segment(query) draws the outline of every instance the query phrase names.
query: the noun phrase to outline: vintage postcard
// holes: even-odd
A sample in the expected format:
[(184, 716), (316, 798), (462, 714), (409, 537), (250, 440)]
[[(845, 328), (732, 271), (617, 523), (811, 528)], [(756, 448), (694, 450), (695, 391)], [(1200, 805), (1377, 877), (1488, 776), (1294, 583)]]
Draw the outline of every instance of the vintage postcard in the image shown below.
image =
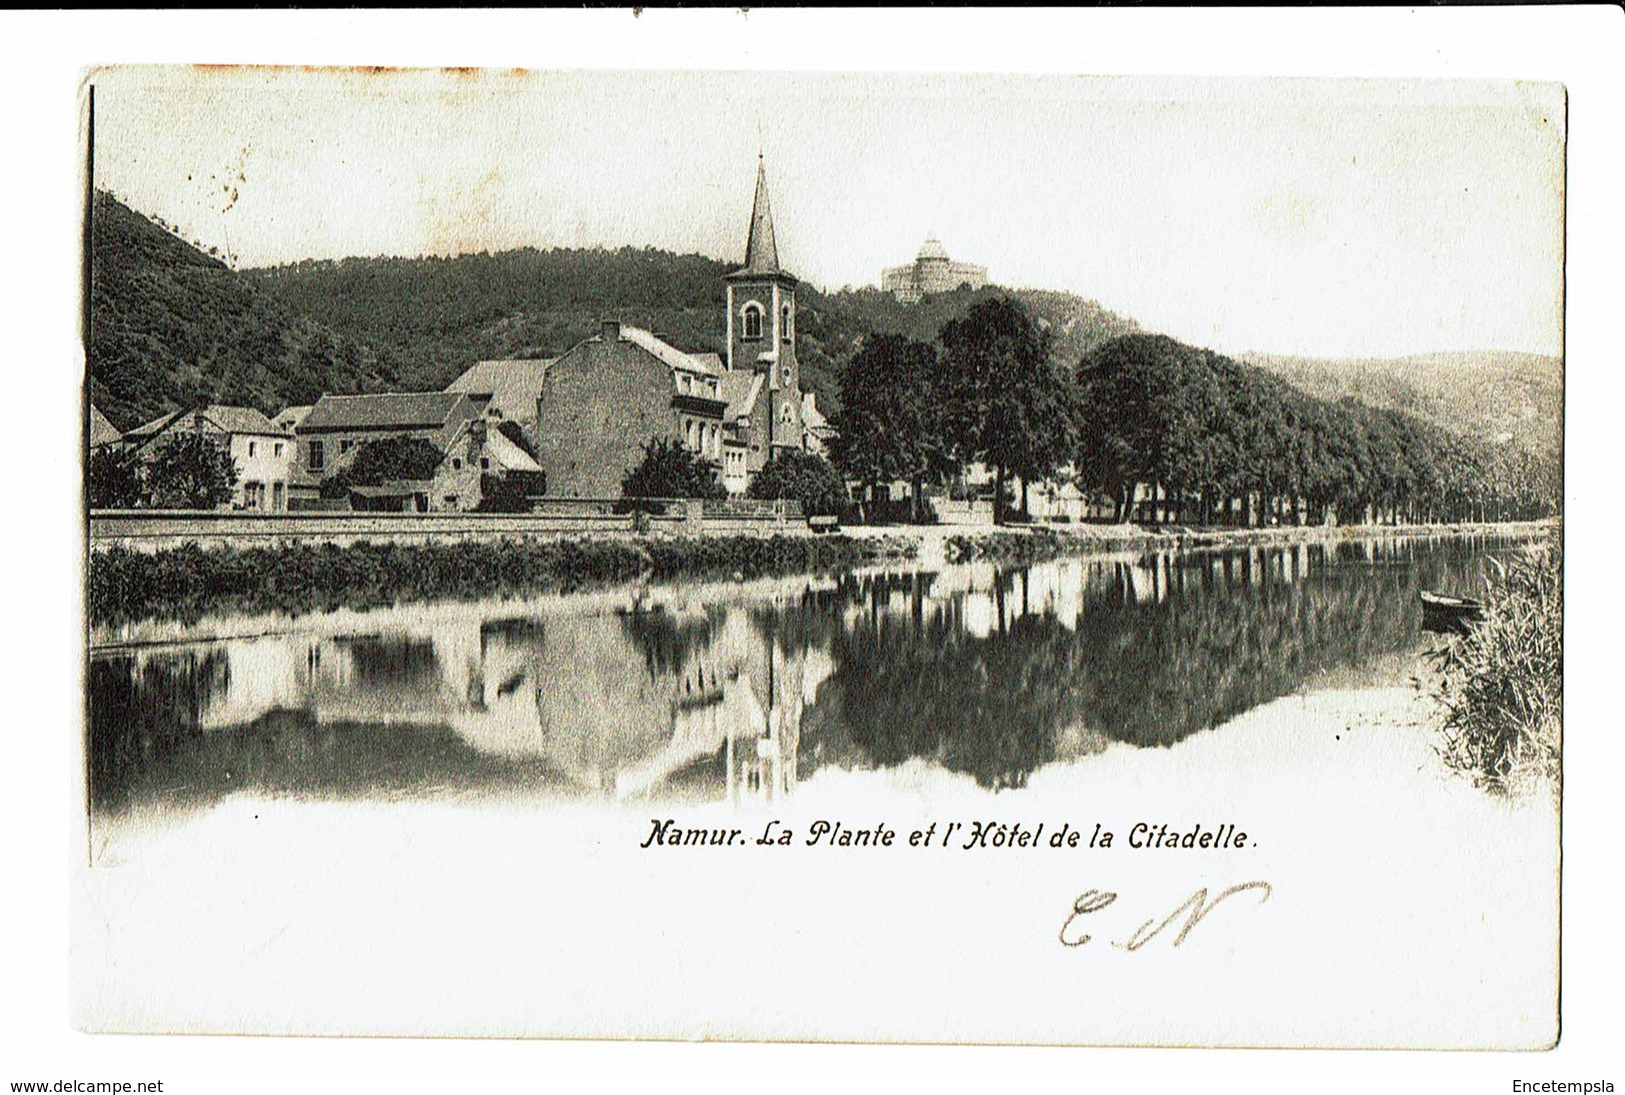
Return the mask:
[(84, 84), (86, 633), (84, 858), (74, 873), (73, 1021), (85, 1031), (1538, 1050), (1558, 1039), (1566, 89), (1544, 82), (850, 73), (113, 67)]

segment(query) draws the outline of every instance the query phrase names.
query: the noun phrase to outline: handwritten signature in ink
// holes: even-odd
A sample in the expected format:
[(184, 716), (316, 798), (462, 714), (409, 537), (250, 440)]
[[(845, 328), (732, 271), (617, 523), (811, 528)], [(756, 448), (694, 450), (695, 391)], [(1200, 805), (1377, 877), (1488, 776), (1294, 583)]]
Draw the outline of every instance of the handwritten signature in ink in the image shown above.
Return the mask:
[[(1155, 916), (1147, 919), (1125, 940), (1113, 942), (1113, 946), (1131, 952), (1138, 950), (1178, 923), (1179, 927), (1172, 939), (1172, 946), (1179, 947), (1202, 920), (1228, 899), (1249, 891), (1256, 892), (1259, 905), (1268, 900), (1272, 893), (1272, 885), (1264, 881), (1251, 881), (1233, 885), (1211, 897), (1206, 887), (1199, 888), (1159, 922)], [(1088, 926), (1085, 919), (1103, 911), (1117, 901), (1118, 895), (1114, 892), (1089, 889), (1076, 898), (1058, 934), (1060, 943), (1069, 948), (1082, 947), (1094, 937), (1083, 929)]]

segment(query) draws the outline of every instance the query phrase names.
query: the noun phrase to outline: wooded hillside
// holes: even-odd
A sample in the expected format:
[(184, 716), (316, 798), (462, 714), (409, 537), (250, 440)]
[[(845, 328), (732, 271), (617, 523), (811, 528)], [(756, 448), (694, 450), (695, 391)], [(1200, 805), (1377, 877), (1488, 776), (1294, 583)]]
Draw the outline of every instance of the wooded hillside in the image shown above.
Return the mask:
[(1307, 393), (1333, 402), (1348, 396), (1371, 406), (1404, 412), (1488, 443), (1509, 441), (1543, 458), (1556, 458), (1562, 450), (1563, 362), (1559, 357), (1499, 351), (1472, 351), (1383, 359), (1321, 359), (1261, 354), (1245, 355), (1241, 360), (1267, 369)]
[[(387, 346), (413, 388), (441, 388), (474, 361), (491, 358), (555, 356), (596, 331), (602, 318), (613, 318), (652, 330), (686, 352), (724, 352), (723, 277), (734, 265), (698, 255), (623, 247), (619, 250), (522, 250), (441, 258), (381, 258), (307, 262), (244, 272), (289, 307), (369, 345)], [(1137, 324), (1068, 293), (994, 288), (938, 294), (910, 307), (872, 287), (825, 293), (804, 282), (798, 290), (798, 348), (805, 388), (818, 393), (820, 405), (833, 413), (841, 408), (835, 373), (868, 332), (896, 334), (933, 341), (944, 324), (1000, 292), (1012, 294), (1055, 330), (1057, 358), (1075, 362), (1084, 352), (1118, 335), (1138, 330)]]
[(394, 362), (362, 341), (336, 332), (261, 290), (260, 286), (103, 192), (94, 197), (91, 219), (91, 287), (88, 368), (93, 402), (121, 429), (128, 429), (167, 412), (212, 403), (247, 405), (272, 415), (288, 404), (313, 402), (323, 391), (346, 393), (393, 388), (401, 381)]
[[(723, 352), (723, 276), (734, 264), (694, 254), (682, 255), (652, 249), (515, 251), (440, 258), (351, 258), (236, 271), (104, 192), (93, 204), (89, 371), (94, 402), (123, 430), (168, 411), (217, 401), (254, 406), (268, 414), (329, 392), (441, 389), (476, 360), (555, 356), (594, 332), (605, 317), (648, 328), (686, 351)], [(1482, 442), (1514, 444), (1549, 462), (1561, 454), (1562, 361), (1536, 355), (1484, 352), (1379, 360), (1324, 360), (1264, 355), (1243, 358), (1328, 403), (1352, 397), (1371, 407), (1399, 411)], [(1011, 296), (1048, 328), (1051, 360), (1067, 369), (1115, 338), (1143, 333), (1136, 322), (1070, 293), (993, 287), (932, 295), (910, 306), (873, 287), (823, 292), (803, 282), (798, 292), (803, 384), (831, 417), (842, 410), (837, 376), (869, 334), (889, 334), (934, 344), (945, 325), (999, 295)]]

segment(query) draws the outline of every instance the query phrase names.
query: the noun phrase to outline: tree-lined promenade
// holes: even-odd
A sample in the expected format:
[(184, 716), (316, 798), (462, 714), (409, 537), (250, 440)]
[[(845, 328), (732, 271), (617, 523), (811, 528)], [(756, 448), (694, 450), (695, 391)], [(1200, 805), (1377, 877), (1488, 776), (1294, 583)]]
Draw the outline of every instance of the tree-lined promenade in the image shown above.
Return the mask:
[(1010, 298), (994, 298), (944, 325), (936, 345), (891, 335), (871, 335), (840, 373), (843, 404), (831, 453), (839, 469), (870, 496), (879, 484), (902, 480), (919, 487), (950, 481), (975, 462), (989, 466), (994, 474), (995, 521), (1004, 519), (1004, 481), (1072, 480), (1085, 495), (1110, 500), (1114, 521), (1142, 520), (1256, 527), (1271, 524), (1406, 524), (1537, 519), (1559, 511), (1562, 469), (1514, 445), (1464, 437), (1414, 416), (1345, 399), (1333, 403), (1312, 397), (1262, 370), (1160, 335), (1128, 334), (1101, 345), (1069, 368), (1051, 359), (1052, 333)]

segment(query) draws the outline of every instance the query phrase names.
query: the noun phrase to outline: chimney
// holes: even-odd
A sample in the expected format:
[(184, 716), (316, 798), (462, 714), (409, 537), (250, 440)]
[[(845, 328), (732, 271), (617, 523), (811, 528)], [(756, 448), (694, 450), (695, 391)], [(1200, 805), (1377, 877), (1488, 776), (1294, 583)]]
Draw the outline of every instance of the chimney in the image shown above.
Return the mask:
[(601, 324), (600, 338), (607, 343), (620, 341), (620, 322), (616, 320), (603, 320)]

